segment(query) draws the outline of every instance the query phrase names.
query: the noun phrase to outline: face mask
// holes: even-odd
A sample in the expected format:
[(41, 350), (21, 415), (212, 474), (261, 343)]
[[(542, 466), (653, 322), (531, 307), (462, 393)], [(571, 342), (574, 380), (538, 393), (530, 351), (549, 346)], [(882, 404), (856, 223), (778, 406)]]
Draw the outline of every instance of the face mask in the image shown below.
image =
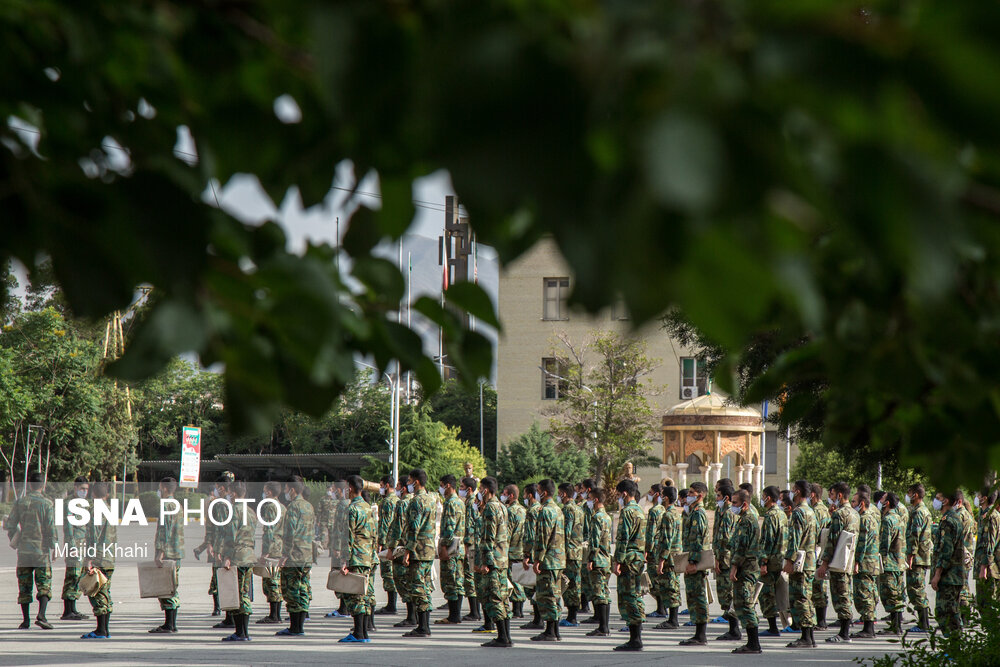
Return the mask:
[(853, 509), (860, 512), (860, 506), (861, 505), (852, 503), (852, 509)]
[(933, 507), (936, 511), (941, 511), (943, 507), (943, 504), (941, 500), (937, 498), (935, 498), (932, 503)]
[(906, 505), (912, 504), (911, 498), (909, 494), (908, 494), (904, 496), (904, 501)]
[(697, 497), (695, 496), (687, 496), (685, 502), (687, 506), (691, 505), (696, 501)]
[(724, 505), (725, 501), (724, 500), (720, 500), (718, 501), (717, 502), (717, 506), (720, 510)]
[(782, 501), (780, 500), (779, 499), (776, 503), (776, 506), (781, 509), (783, 509), (784, 506)]
[(500, 497), (500, 501), (503, 503), (507, 503), (510, 497), (505, 494), (502, 494)]
[(625, 507), (625, 503), (623, 499), (621, 498), (618, 499), (618, 504), (620, 508), (624, 508)]
[(283, 493), (284, 498), (286, 501), (290, 501), (291, 499), (288, 492), (287, 491)]
[(683, 508), (683, 512), (688, 514), (689, 508), (686, 504)]
[(467, 490), (462, 488), (459, 492), (459, 496), (462, 498), (466, 498), (468, 494)]
[(879, 511), (881, 511), (883, 508), (883, 503), (881, 500), (877, 502), (876, 506)]
[(439, 495), (444, 496), (445, 494), (445, 489), (443, 486), (439, 486), (438, 493), (439, 491)]
[(541, 497), (539, 492), (535, 492), (534, 495), (535, 500), (539, 502), (541, 501)]
[(158, 499), (162, 499), (163, 498), (162, 491), (158, 490), (157, 491), (157, 495)]
[(380, 487), (379, 492), (381, 496), (385, 496), (387, 493), (387, 488), (383, 487)]
[(733, 506), (731, 508), (730, 506), (730, 511), (734, 514), (738, 515), (742, 513), (742, 507)]
[(529, 500), (524, 498), (523, 503), (526, 507), (530, 507)]
[(811, 497), (807, 499), (806, 502), (809, 506), (813, 506), (813, 501)]
[(336, 493), (333, 491), (328, 491), (327, 494), (330, 498), (335, 499), (336, 497)]
[(261, 497), (262, 500), (264, 500), (268, 498), (266, 492), (262, 492)]
[(78, 498), (85, 498), (87, 494), (87, 491), (82, 490), (78, 490), (77, 489), (76, 494)]
[(978, 508), (980, 507), (980, 499), (977, 495), (974, 499), (974, 505), (977, 509)]
[(586, 501), (586, 505), (589, 509), (593, 510), (594, 506), (594, 501), (592, 500), (588, 500)]
[(407, 484), (407, 489), (408, 493), (413, 494), (414, 492), (414, 488), (413, 484)]
[(647, 502), (653, 503), (653, 497), (651, 494), (647, 494), (646, 498)]
[(579, 495), (578, 492), (574, 492), (572, 498), (573, 500), (577, 500)]
[(482, 493), (477, 491), (476, 498), (479, 502), (482, 502), (483, 500)]
[(827, 501), (828, 505), (835, 508), (839, 505), (836, 499), (828, 498)]
[(396, 489), (395, 491), (394, 489), (394, 495), (395, 493), (396, 497), (401, 498), (402, 494), (400, 489)]

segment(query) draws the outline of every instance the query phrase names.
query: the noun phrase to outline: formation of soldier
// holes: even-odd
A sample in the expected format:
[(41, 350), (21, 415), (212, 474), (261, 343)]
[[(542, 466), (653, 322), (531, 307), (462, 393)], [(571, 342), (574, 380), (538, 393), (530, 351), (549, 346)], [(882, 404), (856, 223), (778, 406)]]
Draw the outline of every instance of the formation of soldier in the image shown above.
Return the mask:
[[(644, 497), (634, 479), (622, 479), (612, 490), (601, 488), (592, 479), (558, 485), (551, 479), (499, 488), (496, 478), (441, 476), (436, 494), (428, 490), (427, 472), (416, 468), (396, 484), (386, 476), (373, 499), (359, 475), (329, 484), (326, 496), (312, 504), (302, 477), (265, 484), (261, 498), (285, 502), (279, 518), (274, 503), (266, 503), (260, 528), (255, 514), (234, 512), (218, 525), (206, 523), (206, 540), (194, 553), (207, 552), (213, 571), (209, 592), (219, 615), (218, 576), (235, 568), (240, 602), (214, 627), (234, 629), (223, 641), (248, 641), (254, 571), (262, 572), (262, 588), (270, 610), (257, 624), (280, 624), (283, 602), (289, 622), (276, 636), (302, 636), (313, 596), (311, 574), (320, 546), (331, 554), (331, 570), (364, 583), (338, 596), (341, 605), (327, 616), (350, 616), (355, 625), (340, 643), (369, 643), (376, 615), (397, 615), (397, 600), (405, 604), (405, 617), (396, 624), (411, 639), (430, 638), (435, 558), (440, 561), (440, 583), (448, 614), (433, 624), (478, 623), (473, 632), (492, 635), (483, 647), (512, 647), (511, 618), (525, 618), (525, 602), (531, 602), (531, 617), (520, 629), (538, 630), (531, 642), (559, 642), (560, 628), (594, 624), (587, 637), (610, 637), (610, 579), (615, 575), (618, 609), (630, 638), (614, 650), (642, 650), (642, 627), (648, 618), (662, 619), (654, 630), (680, 630), (682, 578), (693, 636), (679, 642), (688, 647), (708, 644), (710, 577), (729, 629), (715, 640), (742, 642), (733, 653), (761, 654), (761, 637), (798, 633), (790, 648), (815, 648), (815, 629), (827, 629), (827, 604), (832, 601), (837, 631), (827, 642), (902, 635), (906, 602), (915, 610), (917, 633), (931, 630), (926, 582), (936, 591), (935, 619), (945, 633), (962, 629), (962, 607), (996, 600), (1000, 575), (1000, 516), (997, 493), (988, 487), (975, 496), (978, 523), (961, 491), (936, 494), (931, 504), (942, 515), (935, 531), (922, 484), (913, 484), (902, 499), (894, 493), (838, 482), (827, 488), (799, 479), (786, 491), (770, 485), (760, 492), (762, 512), (755, 507), (753, 486), (722, 479), (713, 488), (716, 506), (711, 527), (705, 504), (710, 489), (701, 481), (679, 490), (669, 481), (651, 486)], [(38, 602), (35, 626), (52, 629), (45, 612), (52, 594), (51, 553), (58, 540), (51, 501), (42, 494), (43, 480), (35, 474), (7, 518), (5, 527), (18, 554), (17, 575), (24, 630), (30, 627), (32, 592)], [(76, 609), (82, 579), (92, 579), (87, 588), (97, 627), (83, 639), (108, 639), (114, 558), (67, 557), (63, 589), (64, 621), (87, 618)], [(184, 527), (177, 515), (166, 514), (155, 529), (155, 564), (179, 569), (184, 553)], [(62, 539), (68, 544), (100, 547), (117, 541), (113, 524), (73, 526), (67, 522)], [(211, 495), (234, 502), (246, 498), (247, 484), (226, 473), (215, 484)], [(180, 602), (176, 594), (159, 600), (165, 621), (150, 633), (176, 633)], [(77, 478), (72, 493), (79, 498), (107, 499), (108, 484)], [(375, 571), (379, 571), (388, 603), (375, 611)], [(159, 497), (173, 498), (178, 482), (169, 476), (159, 483)], [(876, 630), (877, 602), (888, 612), (882, 629)], [(646, 614), (645, 594), (656, 600), (656, 610)], [(976, 601), (969, 592), (969, 573), (976, 579)], [(768, 629), (759, 627), (758, 604)], [(850, 632), (856, 615), (862, 628)], [(463, 598), (470, 613), (462, 615)]]

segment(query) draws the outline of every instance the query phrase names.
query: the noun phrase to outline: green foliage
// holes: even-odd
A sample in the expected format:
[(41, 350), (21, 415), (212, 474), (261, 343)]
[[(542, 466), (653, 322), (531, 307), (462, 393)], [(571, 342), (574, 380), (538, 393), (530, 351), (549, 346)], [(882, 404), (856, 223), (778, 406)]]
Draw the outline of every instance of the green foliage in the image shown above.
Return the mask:
[(976, 667), (994, 664), (1000, 651), (1000, 607), (996, 601), (982, 605), (975, 605), (963, 609), (965, 624), (962, 631), (946, 635), (936, 626), (927, 634), (907, 634), (899, 640), (900, 652), (886, 654), (876, 658), (854, 658), (856, 663), (873, 667)]
[[(844, 481), (853, 489), (861, 483), (869, 484), (874, 489), (877, 478), (877, 464), (867, 465), (859, 461), (847, 460), (840, 452), (821, 443), (804, 442), (799, 444), (799, 455), (790, 473), (791, 480), (805, 479), (812, 483), (819, 483), (826, 489), (838, 481)], [(894, 492), (901, 498), (912, 484), (927, 480), (915, 470), (902, 470), (889, 466), (883, 465), (883, 475), (882, 488)], [(933, 493), (929, 491), (928, 498)]]
[(501, 484), (518, 484), (522, 489), (525, 484), (545, 478), (551, 478), (557, 483), (568, 482), (575, 483), (588, 476), (591, 471), (589, 457), (583, 452), (573, 449), (557, 453), (555, 439), (547, 432), (543, 432), (536, 421), (529, 430), (504, 445), (497, 456), (497, 477)]
[(160, 500), (156, 491), (147, 491), (140, 493), (138, 497), (145, 516), (148, 518), (157, 517), (158, 519), (160, 512)]
[[(478, 449), (480, 440), (480, 396), (478, 388), (472, 391), (452, 379), (443, 384), (441, 389), (427, 398), (435, 419), (449, 426), (458, 428), (461, 439)], [(497, 455), (497, 392), (491, 385), (484, 385), (482, 395), (483, 446), (485, 458), (489, 460), (495, 460)]]

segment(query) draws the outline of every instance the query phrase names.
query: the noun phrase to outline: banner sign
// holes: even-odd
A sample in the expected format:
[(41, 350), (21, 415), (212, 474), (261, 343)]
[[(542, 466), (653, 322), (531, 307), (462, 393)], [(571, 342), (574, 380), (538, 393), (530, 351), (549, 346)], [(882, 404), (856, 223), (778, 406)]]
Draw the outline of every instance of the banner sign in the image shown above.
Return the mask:
[(194, 488), (198, 486), (200, 473), (201, 433), (201, 427), (185, 426), (182, 430), (182, 447), (179, 486)]

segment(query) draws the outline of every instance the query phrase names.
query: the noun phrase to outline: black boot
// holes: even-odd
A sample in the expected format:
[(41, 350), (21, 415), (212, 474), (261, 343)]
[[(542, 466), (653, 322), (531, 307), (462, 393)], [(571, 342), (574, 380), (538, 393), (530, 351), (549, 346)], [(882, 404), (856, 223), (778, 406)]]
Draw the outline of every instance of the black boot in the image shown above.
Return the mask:
[(461, 598), (454, 600), (447, 600), (447, 607), (449, 612), (447, 617), (434, 621), (435, 624), (446, 625), (460, 624), (462, 622), (461, 611)]
[(531, 637), (531, 641), (555, 642), (559, 640), (556, 634), (556, 621), (546, 620), (544, 632)]
[(581, 601), (579, 609), (579, 613), (590, 613), (589, 599), (586, 595), (581, 595)]
[(401, 621), (395, 624), (394, 627), (416, 627), (417, 623), (416, 621), (415, 610), (412, 602), (405, 602), (406, 608), (406, 617)]
[(838, 619), (839, 627), (839, 632), (835, 635), (826, 639), (826, 643), (850, 643), (851, 641), (850, 631), (851, 619)]
[(217, 593), (212, 595), (213, 601), (213, 610), (211, 614), (212, 617), (218, 616), (222, 613), (219, 604), (219, 597)]
[(346, 598), (341, 598), (339, 606), (337, 612), (342, 616), (346, 616)]
[(388, 614), (393, 614), (397, 613), (396, 604), (397, 594), (394, 590), (387, 593), (387, 604), (381, 609), (375, 611), (375, 614), (381, 615)]
[(727, 641), (738, 641), (742, 640), (742, 633), (741, 633), (738, 619), (734, 616), (730, 616), (729, 621), (729, 630), (725, 633), (717, 637), (716, 640)]
[(514, 618), (524, 618), (524, 614), (523, 609), (524, 601), (516, 601), (512, 603), (513, 607), (513, 614), (512, 614)]
[(429, 617), (430, 611), (424, 612), (416, 612), (417, 620), (417, 624), (415, 628), (409, 632), (403, 634), (402, 637), (415, 638), (425, 638), (431, 636), (429, 625)]
[(497, 630), (497, 637), (490, 641), (481, 644), (482, 647), (499, 648), (508, 648), (513, 645), (510, 636), (509, 624), (510, 620), (508, 617), (507, 619), (500, 619), (495, 621), (495, 625)]
[(737, 654), (761, 654), (761, 646), (760, 646), (757, 626), (748, 626), (746, 629), (747, 639), (747, 643), (744, 645), (733, 650), (732, 653)]
[(98, 634), (106, 637), (110, 637), (109, 625), (110, 613), (107, 613), (102, 615), (99, 619), (99, 625), (100, 631)]
[(170, 633), (170, 610), (164, 610), (164, 622), (163, 624), (147, 631), (152, 634), (157, 634)]
[(862, 630), (859, 632), (851, 634), (851, 638), (874, 638), (876, 637), (873, 620), (865, 620)]
[(929, 608), (923, 608), (918, 610), (917, 617), (917, 627), (925, 632), (930, 632), (929, 613)]
[(599, 619), (597, 628), (587, 633), (586, 636), (597, 637), (605, 637), (609, 635), (608, 621), (609, 617), (609, 605), (595, 602), (594, 609), (595, 616)]
[(578, 608), (573, 606), (567, 606), (567, 614), (566, 621), (570, 626), (575, 627), (579, 625), (577, 618)]
[(22, 603), (20, 606), (21, 608), (23, 619), (22, 623), (18, 627), (18, 629), (30, 629), (30, 603)]
[(521, 629), (542, 629), (545, 627), (542, 623), (538, 606), (532, 601), (533, 613), (533, 618), (531, 622), (521, 625)]
[(643, 647), (641, 640), (641, 624), (628, 625), (630, 637), (629, 641), (624, 644), (615, 647), (613, 650), (618, 651), (640, 651)]
[(902, 612), (890, 612), (890, 619), (888, 627), (875, 633), (880, 636), (884, 636), (888, 635), (895, 636), (899, 636), (902, 632)]
[(213, 626), (213, 628), (219, 629), (224, 628), (235, 628), (235, 624), (233, 620), (233, 613), (230, 611), (226, 611), (223, 620)]
[(654, 613), (656, 617), (665, 617), (665, 611), (664, 606), (663, 599), (657, 596), (656, 601), (657, 605)]
[(678, 614), (678, 608), (672, 606), (669, 610), (667, 619), (653, 627), (656, 629), (678, 629), (679, 625), (677, 616)]
[(367, 638), (369, 632), (378, 632), (375, 624), (373, 614), (366, 614), (365, 617), (366, 622), (364, 631)]
[(682, 640), (678, 645), (687, 646), (703, 646), (707, 644), (706, 629), (707, 623), (699, 623), (695, 625), (696, 631), (694, 636), (686, 640)]
[(787, 644), (786, 647), (791, 648), (807, 648), (814, 647), (814, 642), (811, 640), (810, 635), (811, 628), (807, 628), (803, 627), (801, 630), (801, 634), (800, 638)]
[(43, 629), (50, 630), (54, 627), (47, 621), (46, 614), (47, 604), (50, 598), (46, 596), (39, 596), (38, 599), (39, 607), (35, 622), (36, 625)]
[(817, 629), (824, 630), (828, 629), (828, 626), (826, 618), (827, 614), (827, 607), (816, 608), (817, 623), (815, 627)]
[(481, 610), (478, 598), (474, 597), (468, 597), (470, 611), (468, 615), (464, 616), (461, 620), (466, 621), (477, 621), (482, 620)]
[(254, 622), (257, 624), (271, 624), (280, 623), (280, 612), (281, 602), (269, 602), (269, 614)]
[(64, 604), (64, 611), (61, 617), (61, 620), (84, 620), (86, 617), (77, 611), (75, 605), (75, 600), (63, 600)]
[[(249, 639), (249, 622), (250, 614), (241, 614), (241, 636)], [(176, 613), (176, 610), (173, 612)]]

